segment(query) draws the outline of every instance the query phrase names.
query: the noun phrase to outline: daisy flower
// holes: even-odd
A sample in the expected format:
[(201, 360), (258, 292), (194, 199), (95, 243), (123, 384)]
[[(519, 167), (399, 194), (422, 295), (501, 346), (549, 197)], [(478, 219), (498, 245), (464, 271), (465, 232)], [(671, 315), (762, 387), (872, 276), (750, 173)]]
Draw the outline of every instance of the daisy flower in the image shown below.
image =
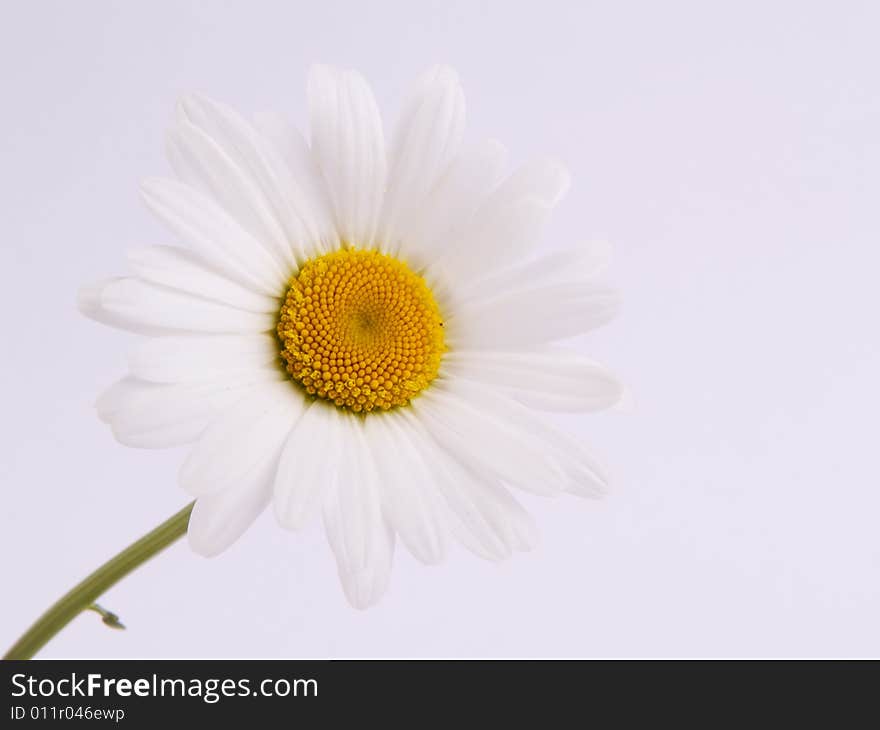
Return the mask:
[(248, 120), (221, 104), (196, 95), (182, 100), (166, 145), (176, 179), (149, 179), (142, 185), (145, 202), (169, 228), (176, 244), (138, 249), (128, 256), (132, 274), (83, 288), (79, 306), (89, 318), (145, 336), (129, 353), (129, 374), (100, 396), (96, 409), (121, 443), (142, 449), (193, 445), (180, 471), (180, 486), (196, 499), (186, 534), (194, 551), (210, 557), (230, 546), (270, 504), (281, 527), (297, 530), (313, 517), (322, 518), (346, 596), (358, 609), (373, 605), (387, 588), (396, 539), (424, 564), (439, 562), (451, 536), (481, 557), (497, 561), (534, 544), (534, 527), (511, 490), (553, 495), (564, 491), (589, 497), (602, 493), (606, 480), (581, 443), (548, 423), (544, 412), (604, 409), (620, 398), (621, 386), (603, 367), (558, 343), (607, 322), (617, 308), (616, 294), (595, 281), (607, 258), (606, 247), (594, 245), (540, 252), (541, 227), (570, 184), (559, 162), (540, 158), (507, 173), (505, 148), (496, 141), (464, 145), (465, 100), (455, 71), (438, 65), (421, 76), (405, 102), (388, 144), (373, 92), (359, 73), (317, 65), (308, 78), (309, 140), (273, 113)]

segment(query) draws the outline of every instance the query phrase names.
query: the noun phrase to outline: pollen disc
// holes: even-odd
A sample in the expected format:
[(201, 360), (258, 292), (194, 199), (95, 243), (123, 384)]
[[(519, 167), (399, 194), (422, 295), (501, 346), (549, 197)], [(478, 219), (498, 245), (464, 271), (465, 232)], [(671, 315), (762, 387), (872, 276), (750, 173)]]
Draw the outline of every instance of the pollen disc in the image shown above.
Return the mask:
[(344, 409), (367, 413), (377, 408), (384, 410), (407, 404), (436, 377), (445, 348), (443, 322), (433, 294), (425, 280), (400, 260), (372, 250), (344, 249), (308, 260), (292, 278), (281, 309), (277, 330), (285, 369), (309, 394), (325, 399)]

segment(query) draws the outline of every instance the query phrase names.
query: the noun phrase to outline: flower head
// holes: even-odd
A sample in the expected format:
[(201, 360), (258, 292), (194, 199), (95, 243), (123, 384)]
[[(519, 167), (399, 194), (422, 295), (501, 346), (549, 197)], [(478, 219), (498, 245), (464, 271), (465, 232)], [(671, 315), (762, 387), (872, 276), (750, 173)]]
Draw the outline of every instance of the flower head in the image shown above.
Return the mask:
[(463, 145), (464, 97), (454, 71), (438, 66), (423, 74), (404, 105), (389, 146), (372, 92), (360, 74), (319, 66), (309, 74), (310, 143), (278, 116), (263, 115), (250, 122), (224, 106), (198, 96), (184, 99), (168, 139), (168, 154), (178, 180), (148, 180), (142, 188), (147, 203), (178, 239), (178, 245), (144, 248), (130, 254), (132, 275), (83, 288), (79, 304), (87, 316), (146, 336), (129, 354), (130, 374), (100, 396), (97, 409), (121, 443), (148, 449), (194, 444), (179, 474), (183, 488), (197, 498), (187, 534), (194, 551), (214, 556), (235, 541), (271, 502), (280, 525), (297, 530), (316, 512), (321, 513), (347, 597), (358, 608), (376, 603), (387, 586), (396, 538), (426, 564), (441, 560), (450, 534), (485, 559), (502, 559), (533, 542), (533, 527), (510, 488), (545, 494), (599, 495), (606, 481), (581, 444), (544, 421), (540, 411), (586, 411), (610, 406), (620, 396), (620, 385), (604, 368), (556, 343), (605, 323), (616, 311), (616, 295), (594, 281), (607, 256), (603, 246), (582, 246), (541, 254), (536, 247), (544, 220), (569, 187), (568, 173), (555, 161), (541, 158), (506, 174), (504, 148), (496, 142)]

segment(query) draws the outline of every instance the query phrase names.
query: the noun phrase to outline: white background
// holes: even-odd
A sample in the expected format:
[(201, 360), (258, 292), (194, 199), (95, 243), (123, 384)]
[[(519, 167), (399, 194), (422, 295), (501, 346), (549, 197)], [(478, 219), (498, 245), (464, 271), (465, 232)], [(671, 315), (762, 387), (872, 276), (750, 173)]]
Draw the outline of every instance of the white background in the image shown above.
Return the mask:
[(540, 549), (501, 565), (486, 564), (458, 550), (440, 568), (425, 568), (399, 550), (389, 593), (378, 607), (359, 613), (346, 605), (320, 529), (297, 535), (280, 530), (269, 512), (225, 555), (199, 559), (182, 542), (110, 591), (102, 601), (128, 624), (128, 632), (111, 632), (92, 614), (80, 617), (47, 648), (43, 656), (527, 656), (880, 655), (880, 481), (877, 468), (880, 281), (880, 6), (873, 2), (337, 2), (6, 2), (0, 32), (0, 139), (2, 402), (0, 421), (2, 592), (0, 644), (9, 644), (49, 603), (92, 568), (186, 503), (175, 476), (184, 452), (137, 451), (118, 446), (92, 411), (95, 394), (122, 374), (128, 337), (81, 318), (73, 304), (80, 283), (121, 271), (127, 247), (172, 241), (141, 204), (136, 187), (143, 176), (168, 174), (162, 140), (178, 94), (197, 89), (250, 112), (274, 108), (304, 123), (304, 80), (309, 63), (318, 60), (360, 68), (372, 81), (389, 121), (410, 81), (430, 62), (457, 66), (469, 100), (469, 137), (497, 136), (519, 160), (544, 151), (567, 161), (575, 183), (547, 233), (551, 243), (608, 237), (617, 251), (611, 278), (625, 294), (624, 314), (582, 345), (621, 374), (634, 393), (634, 409), (567, 419), (595, 448), (616, 476), (613, 496), (601, 502), (529, 500), (544, 537)]

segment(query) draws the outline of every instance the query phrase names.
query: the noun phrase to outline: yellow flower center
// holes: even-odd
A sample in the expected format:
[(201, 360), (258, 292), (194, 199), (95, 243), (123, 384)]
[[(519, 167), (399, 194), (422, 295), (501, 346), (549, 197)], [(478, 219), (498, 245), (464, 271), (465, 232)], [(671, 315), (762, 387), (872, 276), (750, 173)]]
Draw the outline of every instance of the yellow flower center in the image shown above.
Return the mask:
[(433, 294), (423, 278), (412, 271), (405, 263), (376, 251), (345, 249), (308, 260), (292, 278), (280, 314), (277, 332), (281, 342), (281, 355), (287, 371), (308, 393), (331, 401), (342, 408), (361, 413), (405, 405), (436, 377), (445, 347), (442, 319)]

